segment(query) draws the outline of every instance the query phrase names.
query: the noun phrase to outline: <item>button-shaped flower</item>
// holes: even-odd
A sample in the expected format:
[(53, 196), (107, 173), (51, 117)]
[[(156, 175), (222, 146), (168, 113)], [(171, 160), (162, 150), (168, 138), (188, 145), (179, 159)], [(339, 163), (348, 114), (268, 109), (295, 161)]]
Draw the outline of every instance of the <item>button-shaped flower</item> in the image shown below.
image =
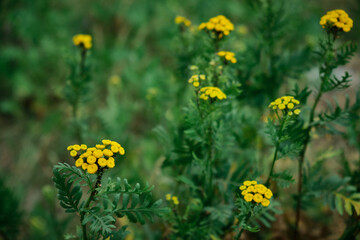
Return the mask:
[(344, 10), (338, 9), (337, 10), (333, 10), (328, 12), (321, 18), (320, 23), (321, 26), (328, 31), (334, 30), (336, 31), (340, 31), (349, 32), (353, 26), (353, 21)]
[(218, 39), (222, 39), (225, 36), (229, 35), (231, 31), (235, 30), (234, 29), (234, 26), (229, 19), (222, 15), (220, 15), (210, 19), (208, 22), (201, 23), (198, 28), (200, 30), (201, 30), (214, 33), (215, 35)]
[(175, 19), (175, 23), (179, 25), (183, 24), (184, 25), (187, 27), (189, 27), (191, 25), (191, 21), (186, 18), (182, 16), (177, 16)]
[(270, 203), (270, 199), (272, 198), (273, 194), (271, 190), (266, 187), (262, 184), (257, 184), (257, 182), (255, 181), (244, 181), (242, 186), (238, 188), (242, 191), (241, 193), (243, 196), (245, 201), (247, 202), (251, 202), (255, 204), (260, 204), (265, 207), (267, 207)]
[(70, 155), (74, 157), (75, 161), (75, 166), (80, 167), (84, 170), (91, 174), (95, 174), (99, 169), (103, 170), (115, 167), (115, 157), (118, 155), (124, 155), (125, 151), (123, 147), (118, 143), (114, 141), (108, 140), (102, 140), (102, 144), (98, 144), (94, 147), (87, 148), (87, 146), (83, 144), (78, 146), (77, 144), (68, 146), (66, 150), (70, 151)]
[(299, 101), (292, 96), (284, 96), (280, 98), (279, 98), (274, 101), (270, 103), (269, 108), (271, 108), (276, 111), (279, 109), (284, 115), (287, 115), (292, 116), (293, 114), (298, 115), (300, 114), (301, 110), (297, 108), (300, 103), (300, 101)]
[(223, 59), (225, 63), (231, 62), (232, 63), (236, 63), (237, 61), (237, 59), (235, 57), (235, 53), (227, 51), (221, 51), (216, 54)]
[(213, 99), (216, 98), (220, 100), (226, 99), (227, 98), (226, 94), (222, 92), (219, 88), (215, 87), (204, 87), (200, 89), (200, 94), (201, 92), (200, 98), (204, 100), (208, 100), (209, 98), (209, 97)]
[(74, 45), (79, 46), (81, 46), (85, 48), (86, 49), (90, 49), (92, 46), (92, 37), (90, 35), (82, 34), (78, 34), (73, 37), (73, 41)]

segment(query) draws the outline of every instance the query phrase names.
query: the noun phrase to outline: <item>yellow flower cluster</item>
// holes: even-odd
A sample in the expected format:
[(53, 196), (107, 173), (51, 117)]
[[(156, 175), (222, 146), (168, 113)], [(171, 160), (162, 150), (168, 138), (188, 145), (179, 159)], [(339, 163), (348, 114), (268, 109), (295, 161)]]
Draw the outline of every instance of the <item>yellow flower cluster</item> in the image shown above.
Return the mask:
[(193, 84), (194, 87), (199, 87), (200, 83), (199, 79), (200, 80), (205, 80), (206, 76), (203, 74), (199, 74), (201, 75), (192, 75), (188, 81), (188, 82)]
[(74, 45), (78, 46), (82, 46), (87, 49), (90, 49), (92, 46), (92, 37), (90, 35), (82, 34), (78, 34), (73, 37), (73, 41)]
[(179, 202), (178, 197), (174, 196), (173, 196), (170, 194), (166, 194), (166, 200), (168, 201), (172, 201), (175, 205), (179, 205)]
[(78, 146), (77, 144), (68, 146), (66, 150), (70, 151), (70, 156), (74, 157), (75, 161), (75, 167), (82, 167), (83, 170), (87, 170), (91, 174), (96, 173), (100, 168), (102, 169), (113, 168), (115, 165), (115, 158), (117, 154), (124, 155), (125, 151), (123, 147), (118, 143), (114, 141), (108, 140), (102, 140), (102, 144), (96, 144), (96, 147), (87, 148), (87, 146), (83, 144)]
[(262, 184), (257, 184), (257, 182), (255, 181), (244, 181), (242, 186), (238, 188), (243, 192), (240, 193), (244, 196), (244, 200), (247, 202), (251, 202), (260, 203), (265, 207), (269, 206), (270, 202), (270, 200), (273, 195), (272, 191), (266, 187)]
[(175, 19), (175, 23), (178, 24), (182, 24), (182, 22), (185, 26), (189, 27), (191, 25), (191, 21), (186, 18), (182, 16), (177, 16)]
[(220, 39), (224, 36), (226, 36), (230, 34), (230, 32), (234, 30), (234, 26), (230, 21), (229, 19), (222, 15), (220, 15), (210, 19), (208, 22), (201, 23), (198, 28), (200, 30), (206, 30), (211, 31), (215, 33), (218, 39)]
[(280, 98), (278, 98), (274, 101), (270, 103), (269, 107), (275, 110), (278, 109), (279, 109), (283, 111), (283, 113), (290, 115), (290, 116), (294, 114), (297, 115), (299, 115), (301, 111), (300, 109), (295, 109), (298, 104), (300, 104), (301, 103), (292, 96), (284, 96)]
[(226, 94), (223, 93), (219, 88), (215, 87), (204, 87), (200, 89), (200, 91), (202, 94), (201, 93), (200, 98), (204, 100), (208, 100), (210, 96), (210, 98), (218, 98), (220, 100), (225, 99), (227, 98)]
[(223, 58), (227, 61), (230, 61), (232, 63), (236, 63), (237, 61), (237, 59), (235, 57), (235, 53), (227, 51), (221, 51), (217, 53), (217, 55)]
[(339, 30), (343, 30), (345, 32), (349, 32), (353, 26), (353, 21), (344, 10), (338, 9), (327, 12), (327, 14), (322, 17), (320, 21), (320, 25), (324, 28), (327, 28), (331, 29), (331, 28), (335, 27)]

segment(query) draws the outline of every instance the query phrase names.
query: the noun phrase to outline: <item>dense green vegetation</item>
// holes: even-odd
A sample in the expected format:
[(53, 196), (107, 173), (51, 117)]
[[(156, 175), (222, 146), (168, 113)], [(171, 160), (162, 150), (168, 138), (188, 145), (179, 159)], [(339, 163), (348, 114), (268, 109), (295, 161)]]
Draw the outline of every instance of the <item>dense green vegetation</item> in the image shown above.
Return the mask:
[[(359, 40), (360, 4), (356, 1), (284, 1), (262, 0), (226, 1), (202, 0), (198, 1), (144, 0), (104, 1), (4, 0), (0, 5), (0, 201), (0, 239), (80, 239), (87, 231), (87, 239), (230, 239), (238, 237), (242, 239), (354, 239), (360, 235), (360, 97), (358, 44)], [(112, 139), (124, 147), (126, 154), (115, 159), (115, 167), (92, 174), (75, 167), (75, 162), (67, 150), (68, 145), (79, 144), (94, 146), (104, 139)], [(348, 32), (323, 29), (319, 23), (322, 16), (332, 9), (344, 9), (354, 21), (354, 27)], [(239, 187), (253, 179), (272, 190), (269, 205), (244, 197)], [(198, 29), (199, 25), (218, 15), (224, 15), (235, 26), (229, 33)], [(300, 104), (290, 107), (273, 109), (270, 103), (283, 96), (293, 96)], [(74, 46), (73, 37), (78, 34), (92, 35), (92, 47)], [(199, 89), (206, 86), (218, 87), (220, 91), (213, 96)], [(224, 51), (233, 52), (235, 60), (227, 59)], [(184, 16), (189, 22), (175, 21), (176, 16)]]

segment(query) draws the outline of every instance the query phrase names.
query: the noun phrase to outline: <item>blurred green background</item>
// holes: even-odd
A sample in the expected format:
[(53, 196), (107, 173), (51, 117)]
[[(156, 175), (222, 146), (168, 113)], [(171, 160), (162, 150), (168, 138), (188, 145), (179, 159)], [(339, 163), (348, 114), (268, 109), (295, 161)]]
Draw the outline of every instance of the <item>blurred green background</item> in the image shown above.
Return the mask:
[[(3, 232), (11, 232), (12, 239), (62, 239), (65, 232), (75, 230), (68, 224), (73, 220), (59, 208), (51, 178), (53, 165), (59, 162), (71, 162), (66, 149), (68, 145), (77, 143), (72, 125), (71, 107), (65, 99), (64, 88), (70, 73), (69, 64), (80, 54), (72, 42), (72, 37), (78, 33), (91, 34), (93, 38), (93, 46), (88, 57), (88, 62), (91, 67), (91, 78), (85, 99), (80, 105), (80, 115), (83, 121), (84, 143), (92, 145), (104, 138), (113, 139), (122, 144), (127, 152), (123, 162), (110, 174), (142, 183), (147, 182), (156, 185), (155, 194), (161, 198), (171, 187), (172, 183), (161, 167), (165, 151), (152, 130), (159, 125), (171, 128), (179, 121), (182, 104), (186, 103), (188, 68), (195, 60), (194, 40), (188, 45), (178, 36), (182, 35), (173, 20), (179, 14), (193, 21), (190, 33), (197, 31), (197, 25), (211, 17), (221, 14), (229, 18), (236, 26), (227, 48), (236, 52), (241, 62), (248, 61), (258, 62), (251, 58), (253, 49), (262, 48), (257, 44), (259, 15), (252, 6), (252, 1), (176, 0), (137, 0), (71, 1), (39, 0), (35, 1), (15, 0), (3, 0), (0, 4), (0, 73), (0, 203), (3, 207), (0, 213), (0, 240)], [(280, 55), (287, 56), (301, 49), (312, 49), (322, 32), (318, 19), (327, 11), (338, 8), (346, 10), (354, 21), (354, 29), (340, 41), (351, 40), (357, 42), (360, 38), (359, 25), (360, 21), (360, 2), (356, 0), (332, 1), (310, 1), (295, 0), (282, 2), (286, 26), (279, 32), (281, 39), (275, 44), (274, 51)], [(296, 76), (296, 71), (284, 77), (283, 91), (289, 90), (295, 81), (303, 86), (316, 79), (317, 72), (309, 66), (306, 72)], [(142, 233), (135, 231), (134, 237), (138, 239), (157, 239), (162, 230), (160, 222), (154, 225), (146, 225)], [(348, 91), (351, 96), (359, 89), (359, 56), (356, 56), (348, 67), (353, 76), (353, 87)], [(264, 103), (273, 96), (264, 99), (256, 94), (246, 96), (248, 103)], [(261, 111), (254, 111), (254, 117), (261, 121)], [(294, 64), (307, 65), (303, 61)], [(259, 110), (267, 108), (265, 103)], [(244, 71), (239, 64), (238, 71)], [(243, 104), (245, 99), (238, 99)]]

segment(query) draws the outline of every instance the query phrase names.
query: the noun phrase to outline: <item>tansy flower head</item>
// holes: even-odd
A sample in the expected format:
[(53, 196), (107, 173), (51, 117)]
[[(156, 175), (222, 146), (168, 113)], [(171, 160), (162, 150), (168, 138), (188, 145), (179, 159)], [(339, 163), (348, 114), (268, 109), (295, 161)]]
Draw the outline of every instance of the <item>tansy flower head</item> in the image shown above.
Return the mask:
[(320, 21), (320, 25), (329, 32), (335, 32), (340, 31), (349, 32), (353, 26), (353, 21), (344, 10), (338, 9), (337, 10), (333, 10), (328, 12), (322, 17)]
[(175, 23), (179, 25), (182, 24), (186, 26), (187, 27), (189, 27), (191, 25), (191, 21), (186, 18), (182, 16), (177, 16), (175, 19)]
[(171, 199), (171, 194), (166, 194), (165, 196), (167, 201), (170, 201)]
[(173, 196), (170, 194), (166, 194), (165, 197), (167, 201), (171, 201), (174, 203), (172, 204), (179, 205), (179, 201), (177, 196)]
[(257, 182), (255, 181), (244, 181), (242, 186), (238, 188), (242, 191), (241, 193), (244, 198), (245, 202), (251, 202), (256, 204), (260, 204), (265, 207), (267, 207), (270, 203), (270, 199), (271, 199), (273, 195), (272, 191), (263, 185), (261, 184), (257, 184)]
[(201, 75), (192, 75), (188, 81), (188, 82), (193, 84), (194, 87), (199, 87), (200, 85), (200, 80), (205, 80), (206, 78), (207, 77), (203, 74), (199, 74)]
[(174, 196), (171, 197), (173, 198), (171, 198), (173, 202), (175, 205), (179, 205), (179, 202), (178, 197)]
[(209, 97), (213, 99), (214, 98), (218, 98), (220, 100), (226, 99), (227, 98), (226, 94), (223, 93), (219, 88), (215, 87), (204, 87), (200, 89), (200, 94), (201, 92), (200, 98), (204, 100), (208, 100), (209, 98)]
[(284, 96), (280, 98), (279, 98), (274, 101), (270, 103), (269, 108), (271, 108), (276, 111), (279, 109), (279, 111), (280, 109), (282, 114), (292, 116), (293, 114), (298, 115), (300, 114), (301, 110), (297, 108), (300, 103), (301, 102), (297, 100), (292, 96)]
[(235, 30), (234, 29), (234, 25), (230, 22), (231, 21), (222, 15), (220, 15), (210, 19), (208, 22), (201, 23), (198, 28), (199, 30), (203, 30), (205, 31), (214, 33), (217, 39), (221, 39), (225, 36), (229, 35), (231, 31)]
[(90, 49), (92, 46), (92, 37), (90, 35), (82, 34), (78, 34), (73, 37), (73, 41), (74, 45), (79, 46), (81, 46), (85, 48), (86, 49)]
[(93, 147), (88, 148), (85, 144), (80, 145), (74, 144), (76, 145), (71, 145), (67, 147), (67, 150), (70, 151), (70, 155), (74, 157), (75, 161), (75, 166), (81, 168), (91, 174), (93, 174), (100, 170), (102, 171), (106, 169), (115, 167), (115, 157), (118, 155), (124, 155), (125, 151), (123, 147), (118, 143), (114, 141), (108, 140), (102, 140), (102, 144), (97, 144)]
[(216, 54), (221, 57), (224, 61), (226, 63), (230, 62), (232, 63), (236, 63), (237, 61), (235, 57), (235, 53), (227, 51), (221, 51)]

